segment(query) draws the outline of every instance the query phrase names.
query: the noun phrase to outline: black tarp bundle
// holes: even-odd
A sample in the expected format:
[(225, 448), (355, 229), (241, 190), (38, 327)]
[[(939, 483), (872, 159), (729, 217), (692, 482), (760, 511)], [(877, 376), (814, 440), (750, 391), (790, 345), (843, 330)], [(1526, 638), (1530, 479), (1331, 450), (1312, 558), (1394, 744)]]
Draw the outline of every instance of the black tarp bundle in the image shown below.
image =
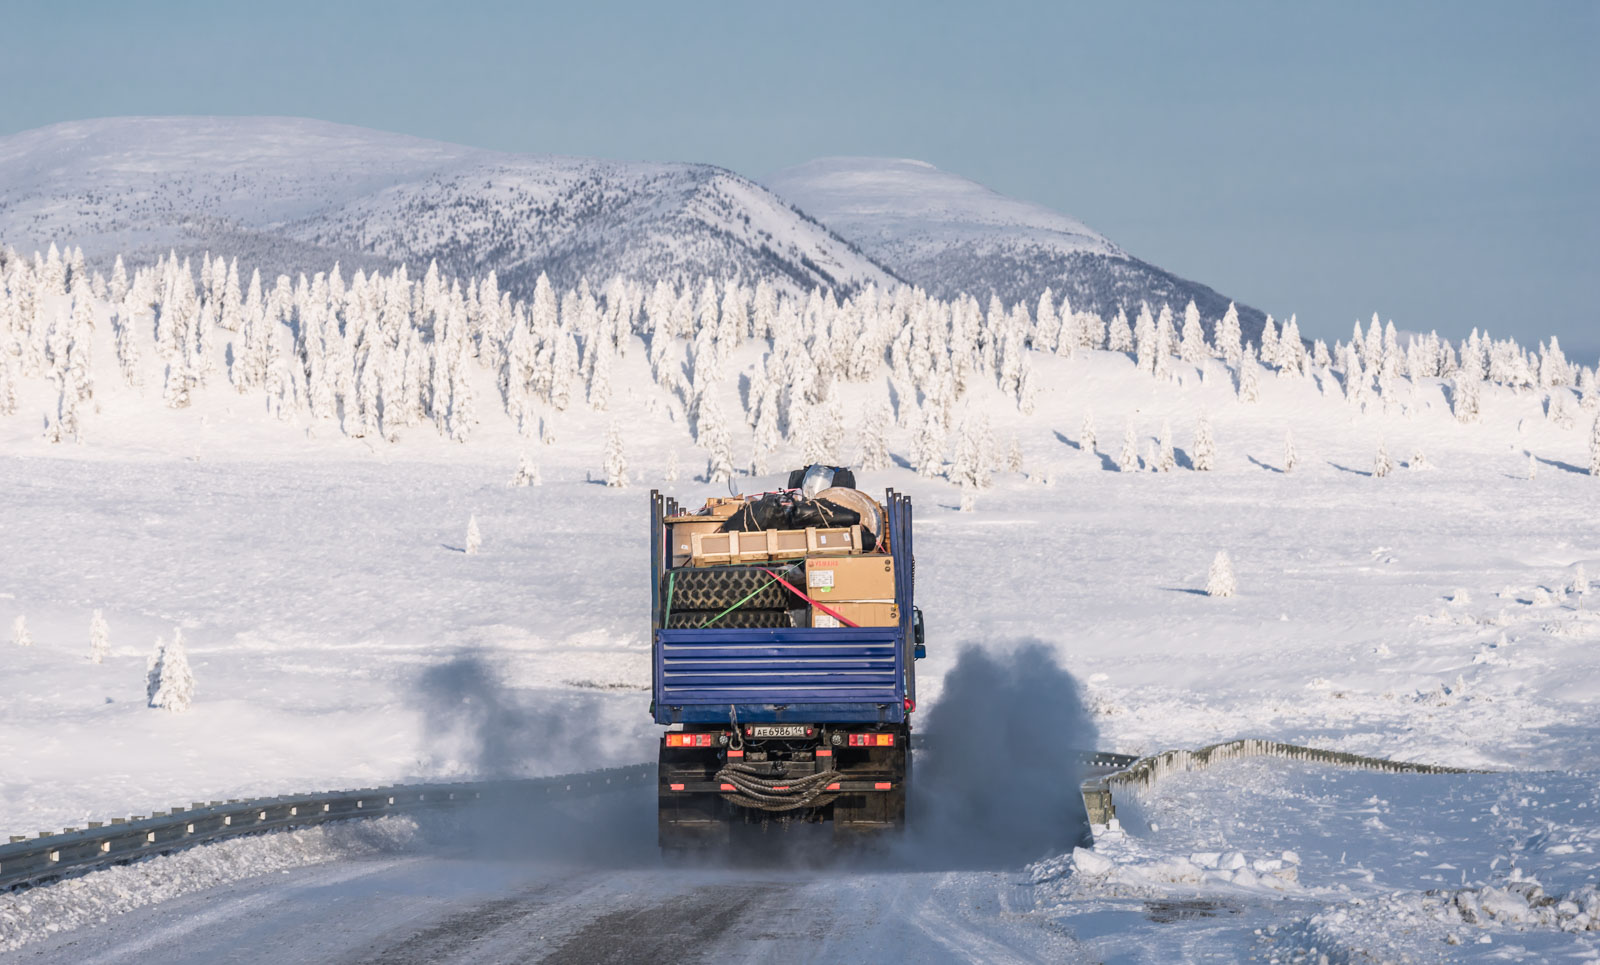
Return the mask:
[[(856, 511), (825, 499), (805, 499), (797, 490), (766, 494), (746, 502), (736, 513), (725, 521), (720, 528), (724, 532), (747, 532), (774, 529), (786, 530), (805, 529), (811, 527), (848, 527), (862, 523), (861, 515)], [(864, 546), (876, 545), (877, 535), (863, 527), (862, 541)]]

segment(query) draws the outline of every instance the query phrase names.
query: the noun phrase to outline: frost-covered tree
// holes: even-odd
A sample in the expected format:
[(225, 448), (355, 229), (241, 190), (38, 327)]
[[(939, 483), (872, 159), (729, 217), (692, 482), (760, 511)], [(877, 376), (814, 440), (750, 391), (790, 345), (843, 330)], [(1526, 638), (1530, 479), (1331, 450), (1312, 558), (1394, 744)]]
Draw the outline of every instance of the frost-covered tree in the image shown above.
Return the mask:
[(1597, 417), (1591, 429), (1589, 448), (1589, 474), (1596, 477), (1600, 477), (1600, 417)]
[(1124, 310), (1119, 307), (1117, 313), (1109, 325), (1107, 349), (1114, 352), (1129, 352), (1135, 350), (1135, 338)]
[(159, 639), (147, 662), (147, 701), (149, 707), (182, 713), (190, 706), (195, 688), (195, 682), (187, 657), (180, 629), (175, 627), (172, 640)]
[(1080, 433), (1080, 449), (1087, 454), (1096, 452), (1097, 442), (1093, 412), (1092, 408), (1086, 408), (1083, 417)]
[(1460, 423), (1467, 424), (1479, 421), (1480, 415), (1480, 381), (1465, 373), (1458, 373), (1453, 382), (1453, 389), (1451, 395), (1451, 405), (1453, 413)]
[(1393, 462), (1387, 450), (1384, 440), (1380, 437), (1374, 460), (1374, 469), (1372, 475), (1376, 478), (1386, 477), (1393, 469)]
[(1247, 403), (1254, 403), (1259, 401), (1260, 390), (1259, 379), (1259, 367), (1250, 355), (1248, 348), (1240, 363), (1237, 396), (1240, 402)]
[(1013, 435), (1008, 449), (1006, 465), (1007, 471), (1021, 473), (1024, 468), (1024, 459), (1019, 437)]
[(924, 408), (923, 418), (913, 442), (913, 467), (923, 478), (934, 478), (943, 472), (946, 441), (946, 432), (942, 413), (938, 405), (929, 405)]
[(1528, 454), (1527, 477), (1530, 481), (1536, 479), (1538, 474), (1538, 461), (1534, 454), (1530, 451)]
[(1214, 336), (1218, 353), (1230, 365), (1238, 365), (1243, 353), (1241, 328), (1236, 307), (1231, 301), (1223, 317), (1217, 324)]
[(1196, 425), (1193, 447), (1192, 463), (1196, 471), (1209, 471), (1214, 468), (1216, 459), (1216, 447), (1209, 415), (1202, 411)]
[(1148, 374), (1153, 374), (1157, 363), (1157, 332), (1155, 322), (1147, 305), (1143, 305), (1137, 319), (1134, 330), (1134, 343), (1136, 368)]
[(959, 511), (965, 513), (975, 512), (976, 506), (976, 490), (963, 482), (960, 489), (960, 496)]
[(1185, 309), (1181, 333), (1180, 356), (1187, 363), (1198, 364), (1206, 358), (1209, 354), (1198, 310), (1194, 302), (1190, 300)]
[(473, 513), (469, 518), (466, 534), (464, 552), (469, 555), (474, 555), (478, 553), (481, 547), (482, 538), (476, 517)]
[(1133, 422), (1131, 418), (1126, 424), (1122, 447), (1118, 457), (1117, 465), (1120, 472), (1133, 472), (1139, 468), (1139, 460), (1137, 448), (1137, 437)]
[(891, 419), (888, 403), (884, 402), (872, 411), (864, 425), (860, 440), (859, 466), (865, 471), (873, 472), (887, 469), (891, 464), (886, 436)]
[(19, 614), (12, 623), (12, 641), (14, 645), (21, 647), (30, 647), (34, 644), (27, 626), (25, 616)]
[(1284, 440), (1284, 451), (1283, 460), (1285, 473), (1292, 473), (1299, 462), (1293, 436), (1292, 429), (1286, 429)]
[(1432, 468), (1426, 458), (1424, 451), (1419, 444), (1413, 449), (1413, 453), (1407, 465), (1408, 470), (1415, 471), (1420, 471), (1427, 470)]
[(1157, 472), (1170, 472), (1176, 468), (1176, 458), (1170, 421), (1164, 420), (1160, 430), (1158, 452), (1154, 467)]
[(109, 640), (109, 628), (101, 610), (96, 608), (92, 614), (90, 626), (90, 650), (89, 659), (96, 664), (101, 664), (110, 653)]
[(526, 452), (521, 452), (519, 456), (516, 472), (510, 483), (511, 486), (519, 488), (531, 486), (536, 486), (540, 484), (540, 471), (538, 466)]
[(1271, 366), (1276, 366), (1279, 361), (1279, 338), (1277, 329), (1271, 315), (1267, 315), (1264, 322), (1261, 339), (1261, 344), (1259, 356), (1261, 363)]
[(976, 420), (969, 416), (962, 419), (956, 434), (956, 446), (949, 472), (949, 479), (965, 491), (976, 491), (990, 486), (990, 471), (984, 450), (985, 432)]
[(676, 448), (669, 451), (664, 478), (666, 482), (675, 482), (679, 479), (680, 473), (679, 461)]
[(1207, 595), (1215, 597), (1231, 597), (1237, 593), (1237, 583), (1231, 559), (1225, 551), (1219, 551), (1214, 558), (1208, 573), (1206, 591)]
[(609, 487), (626, 487), (628, 483), (627, 465), (623, 450), (622, 436), (617, 423), (614, 419), (608, 426), (605, 447), (605, 484)]

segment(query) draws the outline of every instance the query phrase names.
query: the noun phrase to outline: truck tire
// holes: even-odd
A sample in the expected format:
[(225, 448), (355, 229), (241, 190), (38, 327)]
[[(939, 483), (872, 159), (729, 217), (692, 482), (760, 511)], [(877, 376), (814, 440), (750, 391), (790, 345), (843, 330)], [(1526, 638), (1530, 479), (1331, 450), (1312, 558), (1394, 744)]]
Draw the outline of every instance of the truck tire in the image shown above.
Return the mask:
[(724, 566), (674, 568), (664, 575), (661, 587), (662, 607), (670, 605), (672, 610), (708, 610), (717, 612), (744, 600), (741, 609), (764, 610), (782, 610), (791, 606), (792, 594), (760, 567), (730, 565)]
[[(710, 626), (717, 629), (772, 628), (789, 628), (795, 626), (789, 610), (753, 610), (742, 607), (723, 616)], [(675, 610), (668, 616), (666, 629), (689, 629), (698, 628), (719, 614), (718, 610)]]

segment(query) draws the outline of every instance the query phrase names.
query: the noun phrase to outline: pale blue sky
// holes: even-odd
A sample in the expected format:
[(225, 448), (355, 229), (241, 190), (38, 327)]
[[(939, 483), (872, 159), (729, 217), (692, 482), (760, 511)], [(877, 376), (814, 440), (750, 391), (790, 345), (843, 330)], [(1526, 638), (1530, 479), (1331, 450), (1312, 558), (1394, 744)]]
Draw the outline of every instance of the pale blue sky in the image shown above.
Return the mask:
[(1461, 335), (1474, 325), (1530, 339), (1552, 333), (1589, 365), (1600, 355), (1600, 187), (1600, 4), (1587, 2), (1309, 3), (581, 3), (546, 9), (531, 3), (31, 3), (3, 0), (0, 20), (0, 135), (64, 120), (128, 114), (274, 114), (308, 116), (506, 150), (716, 163), (758, 178), (787, 164), (834, 154), (911, 156), (1080, 218), (1138, 256), (1282, 316), (1296, 311), (1307, 334), (1341, 336), (1376, 309), (1402, 327)]

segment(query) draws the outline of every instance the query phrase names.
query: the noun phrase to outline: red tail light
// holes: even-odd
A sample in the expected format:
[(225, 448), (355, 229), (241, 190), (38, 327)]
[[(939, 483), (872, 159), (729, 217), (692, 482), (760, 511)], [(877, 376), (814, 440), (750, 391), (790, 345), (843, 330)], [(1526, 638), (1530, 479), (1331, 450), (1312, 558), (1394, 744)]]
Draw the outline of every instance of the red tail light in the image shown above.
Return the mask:
[(713, 745), (714, 739), (712, 734), (706, 733), (667, 733), (666, 738), (666, 747), (709, 747)]
[(848, 735), (848, 746), (857, 747), (892, 746), (894, 742), (894, 733), (863, 733)]
[(912, 698), (908, 697), (904, 699), (904, 706), (905, 712), (910, 713), (914, 711), (916, 706), (916, 701)]

